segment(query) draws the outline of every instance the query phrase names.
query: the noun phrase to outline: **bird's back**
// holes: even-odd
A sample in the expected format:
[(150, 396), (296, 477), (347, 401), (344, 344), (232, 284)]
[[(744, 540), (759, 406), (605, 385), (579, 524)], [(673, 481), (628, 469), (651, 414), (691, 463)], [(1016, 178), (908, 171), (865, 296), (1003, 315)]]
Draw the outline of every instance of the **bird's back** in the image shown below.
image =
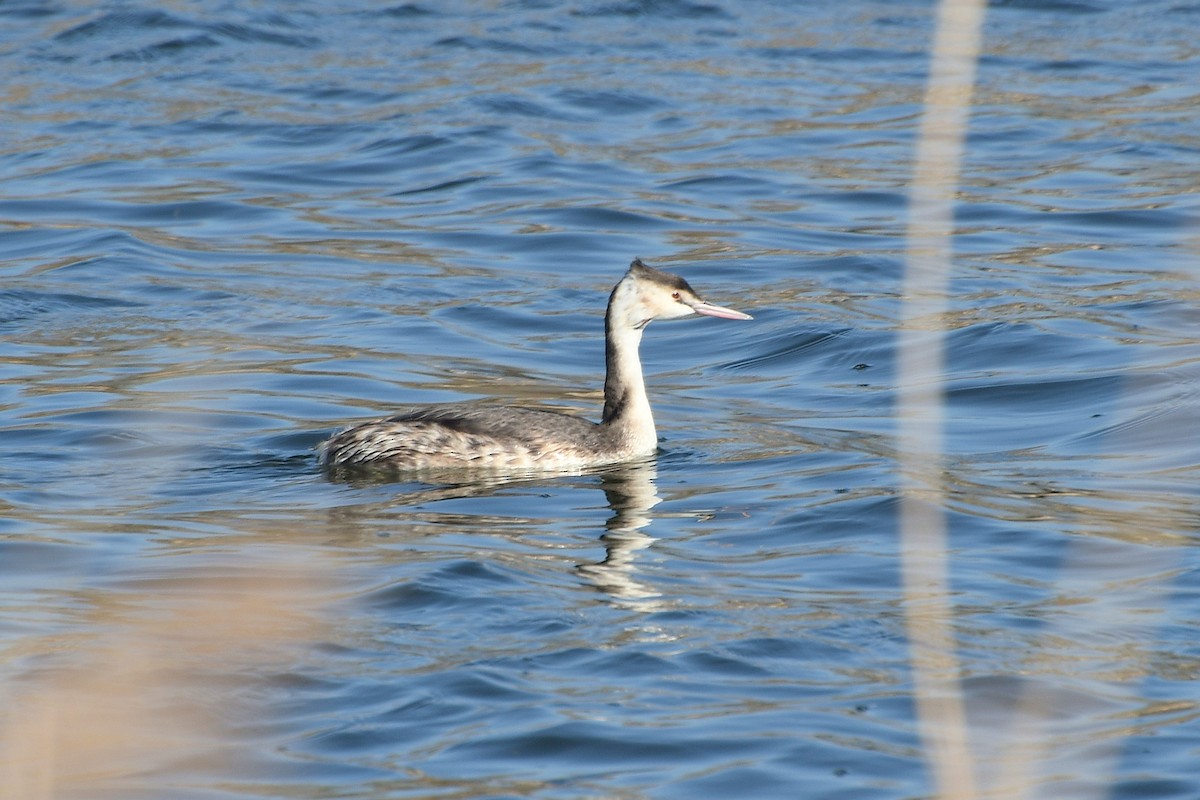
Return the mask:
[(520, 470), (555, 470), (607, 463), (626, 457), (602, 426), (573, 416), (545, 410), (462, 405), (421, 408), (356, 426), (331, 437), (321, 448), (321, 462), (330, 467), (352, 465), (416, 471), (469, 469)]

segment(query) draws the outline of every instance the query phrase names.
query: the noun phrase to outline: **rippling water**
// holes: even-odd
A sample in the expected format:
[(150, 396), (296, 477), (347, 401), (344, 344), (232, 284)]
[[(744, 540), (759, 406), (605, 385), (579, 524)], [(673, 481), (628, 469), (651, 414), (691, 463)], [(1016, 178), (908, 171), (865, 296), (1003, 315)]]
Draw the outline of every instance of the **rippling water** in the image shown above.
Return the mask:
[[(361, 5), (63, 2), (0, 5), (5, 126), (0, 141), (0, 526), (0, 796), (7, 798), (930, 797), (935, 759), (918, 734), (900, 571), (895, 393), (906, 209), (935, 9), (917, 2), (453, 2)], [(1196, 262), (1200, 5), (1184, 0), (998, 0), (989, 7), (959, 197), (946, 348), (946, 491), (954, 629), (978, 785), (996, 797), (1181, 798), (1200, 797), (1197, 506), (1200, 337)], [(682, 273), (711, 300), (755, 313), (752, 324), (700, 320), (651, 326), (642, 349), (665, 450), (654, 460), (598, 474), (491, 485), (446, 486), (326, 480), (311, 448), (337, 427), (409, 403), (488, 399), (599, 414), (605, 294), (634, 255)]]

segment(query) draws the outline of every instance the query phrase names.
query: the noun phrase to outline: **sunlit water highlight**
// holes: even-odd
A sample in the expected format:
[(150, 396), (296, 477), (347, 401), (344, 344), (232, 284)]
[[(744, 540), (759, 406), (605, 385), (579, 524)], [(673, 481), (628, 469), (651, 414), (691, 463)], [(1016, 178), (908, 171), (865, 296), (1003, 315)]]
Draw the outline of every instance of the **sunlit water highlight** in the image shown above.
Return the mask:
[[(166, 6), (49, 4), (0, 7), (6, 131), (0, 143), (0, 655), (0, 795), (6, 798), (497, 797), (922, 797), (934, 791), (916, 723), (899, 567), (896, 370), (907, 202), (933, 29), (928, 5), (638, 2), (226, 7), (200, 1)], [(956, 210), (946, 343), (943, 493), (954, 626), (977, 781), (995, 796), (1126, 798), (1199, 796), (1195, 558), (1200, 294), (1195, 274), (1197, 57), (1194, 3), (994, 2), (988, 10)], [(709, 298), (756, 314), (744, 327), (703, 320), (650, 326), (642, 349), (665, 452), (648, 464), (551, 480), (458, 487), (328, 480), (314, 466), (312, 446), (337, 427), (409, 403), (494, 399), (599, 414), (604, 295), (635, 254), (682, 273)]]

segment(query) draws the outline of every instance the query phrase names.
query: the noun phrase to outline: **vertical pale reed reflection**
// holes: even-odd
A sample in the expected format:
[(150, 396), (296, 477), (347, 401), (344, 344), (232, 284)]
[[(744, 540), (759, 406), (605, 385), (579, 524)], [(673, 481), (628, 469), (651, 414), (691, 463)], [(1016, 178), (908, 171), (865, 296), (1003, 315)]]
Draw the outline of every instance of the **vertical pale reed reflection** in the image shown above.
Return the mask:
[(235, 565), (230, 555), (199, 552), (164, 554), (154, 568), (132, 577), (128, 591), (107, 591), (95, 596), (88, 618), (90, 634), (72, 634), (60, 642), (44, 641), (42, 651), (64, 659), (35, 671), (7, 691), (0, 734), (0, 799), (15, 800), (149, 796), (170, 797), (187, 774), (203, 782), (235, 774), (237, 729), (255, 724), (252, 683), (265, 670), (284, 669), (294, 651), (323, 635), (327, 623), (318, 606), (329, 599), (312, 561), (316, 558), (290, 549), (283, 557), (274, 546), (238, 548)]
[(899, 332), (897, 417), (902, 496), (900, 522), (906, 620), (913, 667), (919, 729), (939, 797), (948, 800), (976, 797), (975, 779), (956, 655), (948, 578), (942, 466), (944, 316), (952, 258), (953, 207), (967, 126), (986, 3), (982, 0), (942, 0), (939, 9), (909, 207), (908, 241), (901, 326)]

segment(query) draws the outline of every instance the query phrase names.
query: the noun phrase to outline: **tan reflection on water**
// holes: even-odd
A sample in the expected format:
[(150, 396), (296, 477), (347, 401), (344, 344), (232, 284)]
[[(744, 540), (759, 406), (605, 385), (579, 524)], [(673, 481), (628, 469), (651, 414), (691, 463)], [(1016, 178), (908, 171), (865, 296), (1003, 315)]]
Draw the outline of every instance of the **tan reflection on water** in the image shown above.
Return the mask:
[(81, 641), (78, 633), (40, 639), (13, 656), (30, 658), (39, 665), (9, 684), (0, 731), (0, 798), (7, 800), (43, 800), (73, 797), (119, 797), (152, 789), (160, 794), (188, 774), (229, 774), (226, 763), (237, 758), (238, 727), (254, 722), (253, 682), (265, 672), (285, 669), (300, 647), (324, 636), (330, 622), (319, 611), (330, 595), (316, 567), (315, 554), (269, 547), (239, 548), (236, 565), (204, 552), (165, 557), (160, 569), (90, 599), (88, 628), (95, 633)]

